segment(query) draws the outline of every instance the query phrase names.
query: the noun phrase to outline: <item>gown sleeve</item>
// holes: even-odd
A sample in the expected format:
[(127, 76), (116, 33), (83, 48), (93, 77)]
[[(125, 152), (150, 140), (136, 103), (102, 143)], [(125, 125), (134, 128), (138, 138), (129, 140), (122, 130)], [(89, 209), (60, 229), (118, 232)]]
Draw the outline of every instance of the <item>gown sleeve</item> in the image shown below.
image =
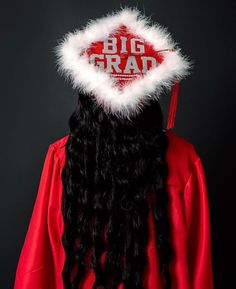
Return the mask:
[(15, 276), (14, 289), (30, 289), (34, 288), (39, 289), (39, 288), (46, 289), (53, 288), (53, 272), (49, 269), (53, 267), (52, 249), (51, 247), (50, 238), (48, 230), (47, 221), (48, 203), (51, 185), (53, 181), (53, 176), (56, 166), (54, 154), (55, 154), (55, 148), (50, 144), (48, 148), (44, 162), (40, 180), (37, 195), (23, 245), (19, 258)]
[(213, 276), (212, 267), (211, 244), (211, 236), (210, 219), (208, 199), (207, 186), (203, 166), (199, 156), (195, 162), (190, 176), (186, 184), (184, 194), (184, 207), (186, 216), (188, 232), (187, 247), (189, 276), (190, 288), (193, 289), (213, 289)]

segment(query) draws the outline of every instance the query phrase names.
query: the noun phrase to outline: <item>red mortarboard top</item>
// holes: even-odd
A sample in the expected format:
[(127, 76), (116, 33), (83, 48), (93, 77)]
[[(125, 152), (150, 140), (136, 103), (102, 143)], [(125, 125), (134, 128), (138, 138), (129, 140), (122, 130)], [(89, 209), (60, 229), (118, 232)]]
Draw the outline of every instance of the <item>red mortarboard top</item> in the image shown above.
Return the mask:
[(178, 84), (181, 79), (188, 75), (191, 64), (181, 53), (179, 48), (176, 48), (176, 44), (171, 38), (166, 29), (157, 24), (151, 24), (149, 19), (144, 16), (135, 8), (124, 8), (96, 20), (91, 20), (84, 29), (67, 34), (58, 46), (56, 47), (58, 70), (71, 80), (74, 89), (78, 89), (84, 93), (93, 95), (97, 104), (102, 106), (106, 111), (116, 115), (121, 118), (128, 117), (140, 112), (144, 106), (152, 99), (158, 100), (163, 89), (172, 89), (166, 130), (174, 127), (174, 123), (177, 104), (178, 92)]

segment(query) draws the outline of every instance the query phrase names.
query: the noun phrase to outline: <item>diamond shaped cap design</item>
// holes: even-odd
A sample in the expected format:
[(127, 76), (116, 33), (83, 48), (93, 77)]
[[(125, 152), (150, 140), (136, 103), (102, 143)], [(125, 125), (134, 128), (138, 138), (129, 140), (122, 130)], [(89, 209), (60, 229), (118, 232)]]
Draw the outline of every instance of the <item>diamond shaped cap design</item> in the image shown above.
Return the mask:
[(156, 23), (152, 24), (150, 19), (143, 15), (135, 8), (124, 8), (96, 20), (92, 20), (82, 29), (66, 34), (62, 40), (56, 48), (58, 71), (71, 81), (73, 88), (92, 96), (98, 106), (102, 106), (106, 112), (114, 114), (121, 118), (127, 118), (142, 111), (142, 108), (152, 99), (158, 100), (163, 89), (170, 89), (173, 85), (188, 75), (191, 67), (191, 62), (181, 52), (165, 28)]

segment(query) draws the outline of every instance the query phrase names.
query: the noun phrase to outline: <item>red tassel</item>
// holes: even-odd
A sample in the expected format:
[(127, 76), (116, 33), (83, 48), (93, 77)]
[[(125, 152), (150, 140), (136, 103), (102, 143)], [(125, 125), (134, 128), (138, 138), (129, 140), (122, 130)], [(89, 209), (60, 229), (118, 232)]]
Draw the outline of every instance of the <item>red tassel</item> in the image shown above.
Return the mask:
[(167, 120), (167, 124), (166, 129), (169, 130), (174, 128), (176, 112), (177, 108), (178, 97), (179, 87), (179, 83), (180, 82), (176, 81), (173, 86), (172, 89), (170, 101), (169, 108), (168, 116)]

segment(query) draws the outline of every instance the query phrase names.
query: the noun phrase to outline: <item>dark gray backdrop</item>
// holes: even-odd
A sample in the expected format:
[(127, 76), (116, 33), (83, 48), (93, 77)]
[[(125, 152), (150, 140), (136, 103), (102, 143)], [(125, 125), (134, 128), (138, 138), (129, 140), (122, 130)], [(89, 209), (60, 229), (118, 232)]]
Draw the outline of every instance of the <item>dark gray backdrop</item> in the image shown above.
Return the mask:
[(88, 18), (95, 18), (120, 7), (120, 4), (135, 5), (154, 20), (168, 27), (174, 38), (180, 45), (184, 54), (188, 55), (195, 63), (193, 74), (181, 83), (180, 96), (175, 127), (174, 131), (194, 144), (203, 161), (208, 187), (211, 220), (212, 242), (215, 288), (232, 288), (234, 272), (233, 258), (235, 239), (234, 232), (235, 226), (233, 220), (235, 216), (235, 159), (234, 155), (235, 141), (235, 86), (234, 77), (235, 69), (233, 64), (235, 49), (234, 29), (235, 23), (235, 10), (234, 1), (186, 0), (172, 1), (168, 0), (162, 1), (75, 1), (44, 1), (19, 1), (8, 0), (1, 8), (1, 125), (1, 202), (0, 206), (1, 234), (1, 257), (0, 272), (1, 288), (12, 288), (17, 264), (38, 188), (39, 180), (48, 144), (68, 133), (68, 119), (74, 108), (77, 98), (75, 93), (67, 83), (56, 73), (53, 49), (61, 37), (67, 32), (86, 24)]

